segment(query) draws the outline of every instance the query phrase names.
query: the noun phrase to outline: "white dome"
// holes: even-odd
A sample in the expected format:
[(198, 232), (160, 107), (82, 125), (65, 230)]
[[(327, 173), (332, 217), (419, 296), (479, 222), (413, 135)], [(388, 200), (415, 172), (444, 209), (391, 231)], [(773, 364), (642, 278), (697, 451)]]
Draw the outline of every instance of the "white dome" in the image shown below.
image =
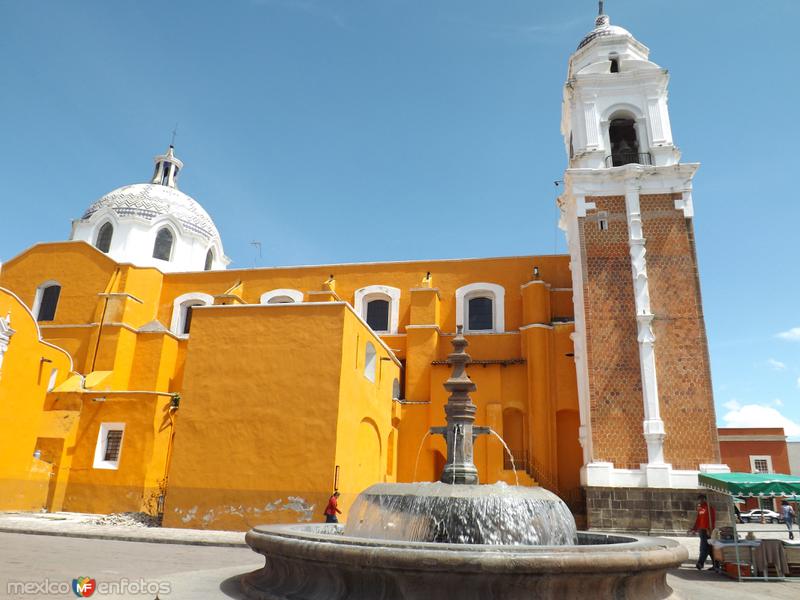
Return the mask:
[(216, 227), (208, 214), (198, 202), (178, 189), (158, 184), (140, 183), (121, 187), (105, 195), (88, 207), (80, 220), (88, 220), (98, 211), (105, 208), (113, 210), (120, 217), (135, 216), (151, 222), (162, 216), (169, 215), (176, 219), (189, 231), (202, 236), (209, 241), (218, 241), (220, 237)]
[(609, 17), (604, 14), (600, 14), (595, 21), (595, 28), (591, 31), (582, 39), (577, 48), (580, 49), (587, 45), (591, 41), (599, 37), (612, 36), (625, 36), (633, 38), (632, 34), (627, 30), (621, 27), (615, 25), (611, 25)]
[(224, 254), (220, 235), (211, 218), (198, 202), (177, 189), (177, 178), (184, 165), (175, 156), (171, 145), (166, 153), (155, 158), (156, 168), (151, 182), (123, 186), (103, 196), (88, 207), (80, 218), (74, 221), (71, 239), (87, 241), (119, 262), (126, 262), (141, 266), (150, 266), (168, 272), (224, 269), (230, 261)]

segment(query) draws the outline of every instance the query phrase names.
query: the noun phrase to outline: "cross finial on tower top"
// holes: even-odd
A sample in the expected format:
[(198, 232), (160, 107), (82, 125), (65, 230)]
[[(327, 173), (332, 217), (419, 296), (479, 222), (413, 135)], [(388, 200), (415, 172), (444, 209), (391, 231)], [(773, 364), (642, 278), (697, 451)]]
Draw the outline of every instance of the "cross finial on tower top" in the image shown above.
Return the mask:
[(599, 0), (599, 7), (598, 16), (603, 15), (604, 13), (604, 0)]
[(176, 123), (174, 128), (172, 131), (171, 141), (170, 146), (173, 147), (175, 143), (175, 139), (177, 135), (178, 123)]

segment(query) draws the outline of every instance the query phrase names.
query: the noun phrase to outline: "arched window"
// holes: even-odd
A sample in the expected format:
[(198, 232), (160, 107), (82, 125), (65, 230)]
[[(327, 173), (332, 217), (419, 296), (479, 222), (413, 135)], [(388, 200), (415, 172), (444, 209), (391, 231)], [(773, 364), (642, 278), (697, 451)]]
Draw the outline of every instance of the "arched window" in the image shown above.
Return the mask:
[(96, 248), (105, 253), (109, 251), (113, 235), (113, 225), (109, 222), (105, 222), (100, 228), (97, 235), (95, 243)]
[(205, 261), (204, 270), (207, 271), (211, 270), (213, 263), (214, 257), (213, 250), (209, 249), (206, 255)]
[(157, 259), (168, 261), (170, 260), (173, 246), (173, 234), (168, 228), (164, 227), (158, 231), (155, 242), (152, 256)]
[(491, 283), (473, 283), (461, 287), (456, 290), (456, 325), (463, 325), (466, 333), (500, 333), (504, 331), (504, 287)]
[(612, 166), (621, 166), (627, 164), (635, 164), (640, 163), (639, 150), (639, 143), (636, 128), (636, 123), (633, 118), (623, 117), (611, 119), (609, 126), (609, 137), (611, 148)]
[(376, 298), (366, 302), (366, 322), (375, 332), (389, 332), (389, 313), (390, 301), (384, 299)]
[(184, 335), (188, 335), (190, 331), (192, 316), (192, 309), (196, 306), (203, 306), (205, 303), (194, 301), (196, 302), (188, 303), (184, 304), (182, 308), (184, 312), (183, 317), (183, 325), (181, 333)]
[(36, 314), (37, 321), (53, 321), (54, 319), (60, 295), (61, 287), (57, 282), (46, 282), (40, 286), (37, 290), (34, 302), (34, 314)]
[(366, 346), (365, 355), (364, 377), (368, 379), (369, 381), (374, 382), (375, 380), (377, 357), (376, 349), (371, 342), (367, 342)]
[(468, 299), (468, 307), (467, 312), (468, 318), (467, 331), (485, 331), (492, 330), (494, 326), (494, 299), (489, 296), (476, 296)]
[(354, 306), (357, 312), (373, 331), (379, 333), (396, 334), (398, 330), (400, 295), (400, 290), (391, 286), (373, 285), (356, 290)]
[(260, 304), (266, 304), (303, 303), (303, 293), (298, 290), (292, 289), (276, 289), (263, 293), (260, 298)]
[(191, 327), (193, 308), (200, 306), (213, 305), (213, 297), (204, 293), (196, 292), (181, 295), (173, 301), (173, 311), (170, 330), (176, 335), (184, 337), (189, 335)]
[(609, 55), (610, 67), (610, 73), (620, 73), (619, 55), (616, 53), (612, 53)]

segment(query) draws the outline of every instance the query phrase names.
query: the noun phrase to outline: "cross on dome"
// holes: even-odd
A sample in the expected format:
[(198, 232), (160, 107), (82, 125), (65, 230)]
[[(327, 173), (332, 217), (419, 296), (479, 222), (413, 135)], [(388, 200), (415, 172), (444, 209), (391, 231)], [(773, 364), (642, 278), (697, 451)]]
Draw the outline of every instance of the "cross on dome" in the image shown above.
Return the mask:
[(170, 144), (166, 153), (155, 157), (155, 170), (151, 183), (178, 189), (177, 182), (178, 175), (183, 166), (183, 162), (178, 159), (174, 154), (174, 145)]

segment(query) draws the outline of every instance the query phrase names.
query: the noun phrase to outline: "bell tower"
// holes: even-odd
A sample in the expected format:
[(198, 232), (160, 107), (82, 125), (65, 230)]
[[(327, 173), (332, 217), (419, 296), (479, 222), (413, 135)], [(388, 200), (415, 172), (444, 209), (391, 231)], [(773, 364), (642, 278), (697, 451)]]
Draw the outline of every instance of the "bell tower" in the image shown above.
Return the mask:
[(560, 227), (565, 231), (570, 254), (575, 308), (574, 344), (580, 408), (580, 439), (583, 450), (582, 482), (587, 492), (587, 514), (589, 527), (660, 532), (686, 529), (678, 513), (643, 511), (611, 511), (611, 501), (654, 500), (664, 493), (684, 513), (679, 497), (696, 495), (698, 471), (728, 471), (720, 462), (708, 354), (694, 244), (692, 182), (699, 163), (683, 163), (673, 141), (667, 101), (668, 72), (649, 60), (649, 49), (604, 14), (601, 1), (594, 28), (582, 40), (570, 58), (563, 96), (561, 127), (568, 158), (563, 194), (558, 200), (561, 211)]

